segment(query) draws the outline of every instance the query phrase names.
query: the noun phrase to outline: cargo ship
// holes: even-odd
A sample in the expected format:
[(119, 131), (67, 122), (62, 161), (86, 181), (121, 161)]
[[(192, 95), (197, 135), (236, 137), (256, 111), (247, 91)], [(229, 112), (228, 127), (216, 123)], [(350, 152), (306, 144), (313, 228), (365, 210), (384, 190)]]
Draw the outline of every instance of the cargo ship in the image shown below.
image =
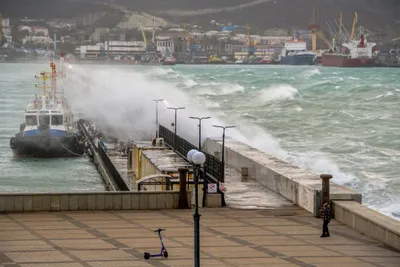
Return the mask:
[(312, 52), (306, 51), (307, 43), (303, 40), (299, 40), (294, 38), (286, 41), (282, 50), (281, 55), (278, 56), (277, 64), (284, 65), (315, 65), (316, 61), (316, 54)]
[[(328, 67), (373, 67), (378, 65), (377, 58), (376, 43), (368, 42), (362, 33), (359, 41), (355, 40), (351, 40), (348, 42), (342, 44), (341, 47), (337, 48), (334, 46), (334, 51), (330, 50), (329, 52), (322, 54), (322, 58), (321, 65)], [(340, 52), (336, 52), (336, 50), (340, 50)]]

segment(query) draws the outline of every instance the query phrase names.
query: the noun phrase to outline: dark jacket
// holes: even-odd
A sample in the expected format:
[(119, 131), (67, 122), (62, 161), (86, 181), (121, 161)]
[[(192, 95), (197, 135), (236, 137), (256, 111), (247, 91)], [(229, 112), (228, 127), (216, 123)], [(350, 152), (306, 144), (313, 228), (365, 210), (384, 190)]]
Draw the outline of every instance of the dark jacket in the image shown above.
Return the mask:
[(324, 207), (323, 206), (322, 211), (323, 212), (322, 219), (325, 221), (330, 221), (332, 217), (332, 210), (330, 205), (328, 205)]

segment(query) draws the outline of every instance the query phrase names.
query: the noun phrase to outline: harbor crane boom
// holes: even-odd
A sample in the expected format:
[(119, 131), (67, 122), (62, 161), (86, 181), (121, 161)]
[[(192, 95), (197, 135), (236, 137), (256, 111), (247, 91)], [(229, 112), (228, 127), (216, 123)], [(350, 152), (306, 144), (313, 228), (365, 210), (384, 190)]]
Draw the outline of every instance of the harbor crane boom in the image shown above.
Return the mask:
[(354, 16), (352, 28), (352, 30), (351, 34), (350, 39), (353, 40), (355, 36), (353, 35), (355, 35), (355, 31), (358, 21), (358, 15), (356, 11), (354, 14)]

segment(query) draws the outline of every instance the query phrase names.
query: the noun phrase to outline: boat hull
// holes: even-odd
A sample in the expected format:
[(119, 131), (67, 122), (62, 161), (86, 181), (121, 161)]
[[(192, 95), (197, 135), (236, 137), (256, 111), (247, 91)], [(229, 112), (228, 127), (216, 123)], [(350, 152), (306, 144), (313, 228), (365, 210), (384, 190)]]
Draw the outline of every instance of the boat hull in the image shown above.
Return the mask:
[(343, 55), (330, 55), (324, 54), (326, 55), (322, 55), (322, 58), (321, 65), (327, 67), (375, 67), (376, 65), (375, 59), (371, 58), (348, 58), (347, 56)]
[(165, 61), (161, 64), (164, 65), (176, 65), (176, 62), (167, 62)]
[(283, 65), (315, 65), (316, 61), (316, 57), (313, 55), (294, 55), (290, 56), (282, 56), (280, 62), (279, 60), (278, 64)]
[(18, 134), (16, 136), (10, 139), (10, 148), (12, 149), (14, 156), (19, 157), (38, 157), (42, 158), (65, 157), (76, 157), (84, 155), (84, 149), (83, 144), (81, 144), (76, 136), (59, 137), (41, 136), (22, 136)]

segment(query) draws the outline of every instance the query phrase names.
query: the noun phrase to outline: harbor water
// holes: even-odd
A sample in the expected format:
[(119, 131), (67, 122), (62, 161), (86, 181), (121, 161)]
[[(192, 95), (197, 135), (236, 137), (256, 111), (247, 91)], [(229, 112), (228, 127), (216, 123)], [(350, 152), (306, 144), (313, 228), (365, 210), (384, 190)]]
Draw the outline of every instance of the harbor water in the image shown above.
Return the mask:
[[(88, 116), (101, 118), (102, 123), (108, 124), (118, 130), (122, 138), (147, 139), (155, 135), (155, 103), (151, 100), (162, 98), (166, 100), (159, 104), (160, 123), (169, 127), (174, 119), (174, 112), (165, 108), (182, 106), (187, 109), (178, 111), (178, 133), (197, 145), (198, 132), (197, 123), (188, 116), (213, 116), (202, 124), (202, 137), (221, 137), (219, 129), (213, 128), (212, 124), (230, 124), (238, 127), (227, 130), (227, 136), (238, 139), (286, 161), (317, 173), (331, 173), (334, 177), (333, 181), (349, 187), (362, 194), (364, 204), (399, 220), (400, 212), (400, 180), (398, 176), (400, 169), (400, 74), (398, 69), (372, 68), (366, 69), (327, 68), (311, 66), (182, 66), (139, 66), (73, 65), (68, 83), (71, 89), (69, 95), (70, 103)], [(23, 116), (23, 110), (29, 97), (36, 90), (29, 85), (36, 66), (32, 65), (4, 65), (0, 65), (2, 95), (7, 95), (0, 108), (2, 113), (0, 154), (2, 171), (0, 187), (2, 191), (13, 190), (49, 189), (62, 181), (64, 186), (81, 190), (95, 190), (100, 184), (95, 172), (85, 159), (51, 160), (54, 164), (31, 161), (25, 162), (12, 159), (8, 144), (9, 136), (15, 133)], [(76, 74), (84, 74), (91, 78), (90, 82), (81, 80)], [(36, 164), (47, 165), (49, 169), (39, 168)], [(69, 175), (58, 175), (63, 172)]]
[(48, 64), (44, 65), (28, 64), (0, 64), (0, 147), (0, 192), (63, 192), (96, 190), (105, 191), (104, 187), (95, 167), (91, 163), (88, 158), (68, 158), (64, 159), (60, 158), (50, 159), (14, 158), (9, 145), (10, 138), (16, 134), (19, 130), (19, 126), (24, 120), (24, 113), (29, 101), (32, 100), (35, 94), (41, 95), (41, 89), (35, 88), (36, 80), (34, 76), (39, 74), (42, 70), (49, 71)]

